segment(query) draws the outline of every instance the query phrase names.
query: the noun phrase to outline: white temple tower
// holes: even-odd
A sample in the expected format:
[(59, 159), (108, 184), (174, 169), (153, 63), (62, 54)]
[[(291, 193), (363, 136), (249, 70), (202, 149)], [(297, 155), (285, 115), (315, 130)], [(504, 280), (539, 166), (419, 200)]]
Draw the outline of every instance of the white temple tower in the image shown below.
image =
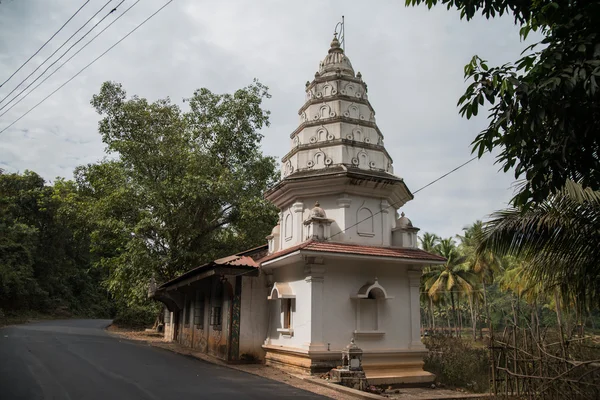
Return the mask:
[(419, 282), (423, 266), (443, 263), (444, 259), (417, 249), (417, 229), (404, 215), (397, 219), (397, 210), (414, 198), (402, 179), (393, 175), (392, 160), (383, 144), (383, 136), (375, 121), (375, 113), (368, 99), (367, 86), (360, 73), (356, 73), (335, 36), (328, 52), (312, 82), (306, 83), (306, 101), (299, 111), (300, 125), (290, 136), (290, 150), (282, 159), (282, 180), (265, 194), (280, 210), (280, 222), (269, 237), (269, 255), (260, 262), (270, 282), (269, 328), (264, 346), (267, 363), (312, 373), (324, 371), (339, 364), (340, 352), (353, 337), (364, 352), (364, 365), (368, 380), (374, 383), (427, 382), (434, 376), (422, 370), (425, 349), (420, 340)]

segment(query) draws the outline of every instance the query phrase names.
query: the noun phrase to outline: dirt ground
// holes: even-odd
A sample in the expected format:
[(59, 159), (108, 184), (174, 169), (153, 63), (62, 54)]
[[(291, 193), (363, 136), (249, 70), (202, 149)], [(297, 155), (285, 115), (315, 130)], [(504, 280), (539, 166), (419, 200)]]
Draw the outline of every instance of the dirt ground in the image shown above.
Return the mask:
[[(249, 373), (287, 384), (294, 387), (335, 399), (342, 400), (348, 399), (348, 395), (329, 388), (320, 386), (276, 368), (260, 364), (228, 364), (215, 358), (176, 343), (168, 343), (163, 341), (163, 335), (155, 332), (129, 330), (112, 325), (107, 328), (109, 332), (125, 339), (144, 342), (149, 345), (187, 355), (193, 356), (211, 363), (217, 364)], [(382, 396), (393, 400), (460, 399), (487, 398), (486, 394), (481, 396), (468, 394), (453, 390), (425, 387), (427, 388), (400, 388), (396, 389), (388, 388)]]

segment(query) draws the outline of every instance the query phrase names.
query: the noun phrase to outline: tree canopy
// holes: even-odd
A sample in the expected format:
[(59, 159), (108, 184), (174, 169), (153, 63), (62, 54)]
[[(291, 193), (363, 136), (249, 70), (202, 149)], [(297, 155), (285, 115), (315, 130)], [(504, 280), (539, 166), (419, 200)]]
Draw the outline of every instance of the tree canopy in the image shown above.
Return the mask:
[[(184, 112), (167, 98), (152, 103), (135, 96), (129, 99), (120, 84), (107, 82), (90, 102), (100, 115), (99, 130), (108, 153), (116, 153), (118, 160), (80, 168), (77, 172), (77, 180), (93, 198), (98, 191), (107, 190), (109, 198), (118, 200), (105, 205), (106, 197), (99, 197), (95, 211), (99, 221), (96, 235), (117, 238), (119, 252), (102, 258), (111, 271), (110, 288), (132, 301), (141, 299), (149, 279), (153, 277), (160, 282), (209, 260), (261, 244), (277, 219), (276, 209), (262, 198), (262, 194), (276, 179), (274, 158), (262, 155), (258, 147), (262, 137), (261, 128), (268, 125), (269, 112), (262, 109), (262, 100), (269, 95), (266, 87), (257, 82), (232, 94), (215, 94), (206, 89), (197, 90), (187, 101), (190, 110)], [(130, 288), (133, 282), (138, 291), (133, 293)]]
[(99, 162), (76, 167), (73, 181), (58, 178), (51, 184), (35, 173), (13, 174), (0, 173), (0, 319), (4, 310), (32, 310), (51, 312), (61, 308), (73, 315), (104, 316), (123, 311), (139, 310), (141, 315), (151, 315), (152, 306), (146, 298), (150, 278), (163, 282), (205, 262), (262, 244), (277, 220), (277, 210), (263, 198), (263, 193), (277, 178), (275, 160), (260, 152), (261, 129), (269, 125), (269, 112), (262, 107), (263, 100), (269, 96), (267, 88), (256, 82), (231, 94), (216, 94), (206, 89), (199, 89), (187, 100), (185, 111), (166, 98), (152, 102), (137, 96), (128, 97), (120, 83), (106, 82), (90, 102), (100, 115), (99, 132), (106, 146), (107, 158)]
[(521, 59), (496, 67), (489, 67), (484, 59), (476, 55), (465, 67), (465, 78), (472, 81), (459, 101), (461, 114), (467, 118), (477, 115), (480, 107), (490, 104), (489, 125), (473, 140), (473, 149), (480, 157), (487, 151), (498, 149), (497, 161), (507, 173), (513, 167), (515, 177), (522, 182), (513, 202), (516, 207), (542, 201), (562, 188), (569, 179), (596, 190), (600, 189), (600, 57), (600, 0), (406, 0), (407, 5), (425, 4), (430, 7), (440, 4), (460, 10), (461, 17), (470, 20), (478, 14), (488, 18), (511, 14), (519, 27), (522, 39), (532, 31), (540, 32), (543, 37), (542, 41), (524, 49)]

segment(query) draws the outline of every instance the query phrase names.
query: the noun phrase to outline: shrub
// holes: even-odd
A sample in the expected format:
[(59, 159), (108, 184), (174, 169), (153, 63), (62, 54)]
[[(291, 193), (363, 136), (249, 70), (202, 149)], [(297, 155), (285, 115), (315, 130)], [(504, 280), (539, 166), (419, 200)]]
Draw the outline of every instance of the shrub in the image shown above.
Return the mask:
[(489, 388), (489, 369), (490, 371), (488, 350), (484, 348), (475, 348), (472, 343), (463, 339), (457, 338), (438, 336), (434, 336), (422, 340), (429, 350), (429, 353), (425, 360), (425, 370), (436, 374), (438, 382), (449, 386), (460, 387), (477, 392), (487, 391)]
[(123, 308), (118, 310), (113, 322), (116, 325), (122, 328), (141, 329), (151, 327), (154, 323), (157, 316), (157, 311), (152, 307), (138, 307), (134, 306), (134, 307)]

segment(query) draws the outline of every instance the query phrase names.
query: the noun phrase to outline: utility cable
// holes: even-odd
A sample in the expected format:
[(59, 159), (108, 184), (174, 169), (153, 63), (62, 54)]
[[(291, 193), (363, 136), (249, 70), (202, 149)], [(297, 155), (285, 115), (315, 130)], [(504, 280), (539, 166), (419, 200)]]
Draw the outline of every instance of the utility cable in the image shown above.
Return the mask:
[[(432, 181), (413, 192), (415, 194), (430, 186), (444, 178), (449, 175), (465, 166), (478, 158), (478, 156), (475, 156), (451, 170)], [(389, 208), (393, 207), (393, 206), (399, 202), (389, 205), (389, 206), (374, 214), (370, 217), (368, 217), (354, 224), (335, 234), (330, 236), (331, 238), (367, 220)], [(239, 273), (232, 276), (233, 277), (241, 276), (255, 271), (256, 269), (249, 270)]]
[(138, 0), (117, 17), (84, 45), (79, 49), (68, 59), (56, 69), (52, 73), (46, 77), (31, 90), (22, 97), (15, 103), (1, 114), (0, 113), (0, 118), (10, 111), (13, 108), (26, 98), (34, 91), (57, 72), (73, 58), (92, 42), (112, 25), (116, 22), (130, 10), (142, 0)]
[[(439, 177), (425, 185), (413, 192), (415, 194), (421, 191), (437, 182), (470, 163), (478, 158), (478, 156), (471, 157), (472, 158)], [(383, 212), (393, 207), (401, 202), (399, 201), (388, 206), (368, 217), (359, 221), (352, 225), (330, 236), (331, 238), (345, 232), (349, 229), (354, 227), (361, 223), (366, 221)]]
[(113, 0), (109, 0), (109, 1), (91, 17), (74, 33), (57, 49), (38, 66), (29, 75), (13, 88), (13, 90), (6, 95), (1, 101), (0, 99), (0, 104), (2, 103), (15, 91), (40, 68), (51, 58), (63, 47), (78, 33), (98, 14)]
[(49, 71), (50, 67), (51, 68), (59, 61), (74, 47), (78, 44), (90, 33), (100, 24), (114, 12), (117, 10), (120, 5), (124, 3), (125, 0), (120, 0), (122, 1), (118, 4), (87, 31), (87, 32), (74, 43), (39, 75), (30, 83), (22, 90), (10, 100), (0, 108), (0, 111), (4, 109), (13, 102), (30, 87)]
[(54, 34), (31, 56), (14, 72), (3, 82), (0, 85), (1, 88), (5, 84), (16, 74), (34, 57), (61, 31), (89, 2), (91, 0), (87, 0)]
[(63, 87), (65, 86), (102, 57), (133, 33), (172, 2), (174, 0), (170, 0), (162, 6), (133, 29), (129, 32), (122, 38), (93, 60), (80, 70), (74, 75), (60, 86), (31, 108), (10, 124), (1, 130), (0, 133), (1, 134), (16, 123), (23, 118), (57, 92)]

